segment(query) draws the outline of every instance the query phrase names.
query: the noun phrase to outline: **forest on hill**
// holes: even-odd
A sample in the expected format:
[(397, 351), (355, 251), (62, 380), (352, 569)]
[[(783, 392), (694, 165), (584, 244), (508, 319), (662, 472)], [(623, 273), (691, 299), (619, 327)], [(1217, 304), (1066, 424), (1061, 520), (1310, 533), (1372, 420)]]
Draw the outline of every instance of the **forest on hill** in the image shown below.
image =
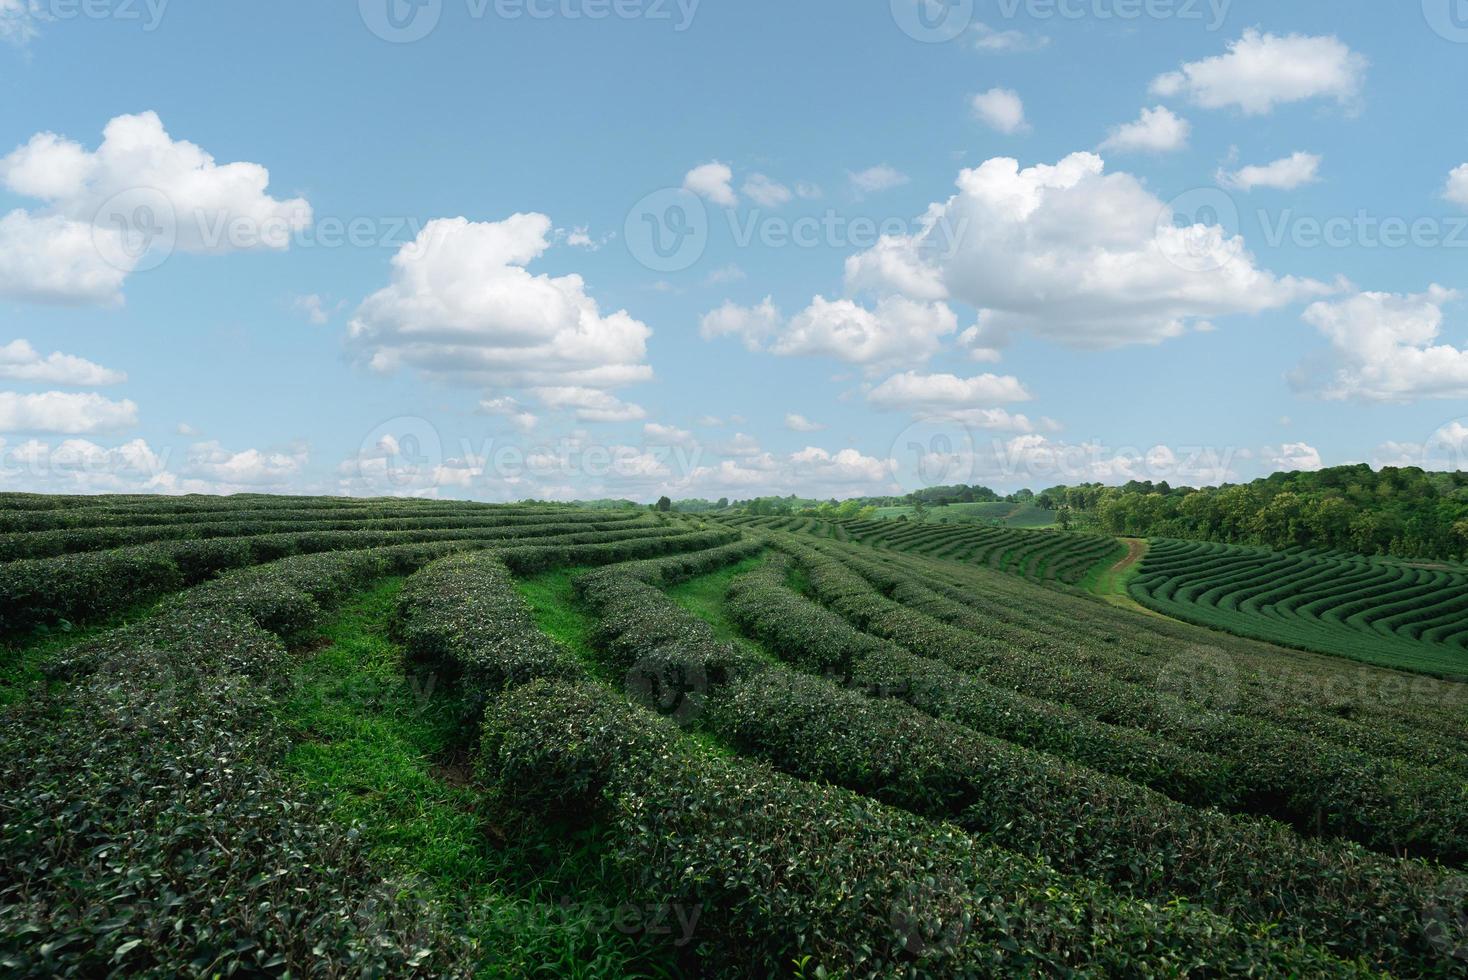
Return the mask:
[(1468, 553), (1468, 473), (1433, 473), (1415, 467), (1375, 469), (1363, 464), (1303, 472), (1278, 473), (1250, 483), (1198, 489), (1137, 480), (1117, 488), (1094, 484), (1051, 487), (1036, 497), (1038, 507), (1074, 513), (1081, 521), (1112, 534), (1139, 537), (1169, 537), (1279, 548), (1303, 547), (1409, 558), (1459, 559)]

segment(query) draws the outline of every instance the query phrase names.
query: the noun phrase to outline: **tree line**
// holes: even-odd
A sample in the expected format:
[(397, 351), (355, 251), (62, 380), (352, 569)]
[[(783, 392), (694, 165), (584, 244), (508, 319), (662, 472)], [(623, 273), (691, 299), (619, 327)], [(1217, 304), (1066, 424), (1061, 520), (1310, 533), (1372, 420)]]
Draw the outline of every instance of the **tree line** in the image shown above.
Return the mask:
[(1080, 523), (1117, 535), (1141, 537), (1173, 537), (1280, 548), (1302, 547), (1411, 558), (1459, 559), (1468, 556), (1468, 473), (1431, 473), (1415, 467), (1388, 467), (1375, 471), (1363, 464), (1309, 472), (1279, 473), (1245, 484), (1230, 484), (1214, 488), (1171, 487), (1167, 482), (1133, 481), (1117, 488), (1094, 484), (1052, 487), (1035, 496), (1036, 506), (1066, 513)]

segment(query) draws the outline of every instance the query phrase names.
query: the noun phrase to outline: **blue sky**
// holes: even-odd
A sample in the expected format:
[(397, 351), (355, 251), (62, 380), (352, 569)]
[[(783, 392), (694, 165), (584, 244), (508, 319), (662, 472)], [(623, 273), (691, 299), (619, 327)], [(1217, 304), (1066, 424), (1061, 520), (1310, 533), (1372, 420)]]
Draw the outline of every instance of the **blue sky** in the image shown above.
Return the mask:
[(11, 97), (0, 108), (0, 470), (9, 489), (405, 493), (463, 497), (858, 495), (961, 480), (1006, 488), (1137, 477), (1195, 484), (1347, 461), (1459, 464), (1468, 428), (1468, 267), (1468, 133), (1451, 109), (1468, 76), (1468, 10), (1456, 0), (1271, 4), (1249, 0), (894, 0), (870, 3), (637, 0), (410, 0), (232, 5), (129, 0), (0, 0), (0, 72)]

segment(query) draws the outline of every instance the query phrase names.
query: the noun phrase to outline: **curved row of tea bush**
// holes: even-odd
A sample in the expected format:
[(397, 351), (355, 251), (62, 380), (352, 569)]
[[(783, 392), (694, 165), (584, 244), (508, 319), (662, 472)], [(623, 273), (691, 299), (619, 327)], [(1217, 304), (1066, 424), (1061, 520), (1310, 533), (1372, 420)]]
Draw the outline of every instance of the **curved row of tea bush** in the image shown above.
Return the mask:
[[(749, 976), (782, 972), (804, 955), (809, 969), (854, 976), (1004, 975), (1071, 969), (1079, 975), (1175, 972), (1180, 965), (1320, 974), (1347, 968), (1319, 951), (1252, 934), (1202, 911), (1145, 905), (1119, 898), (1097, 884), (1061, 877), (1041, 864), (982, 844), (953, 828), (930, 823), (840, 790), (815, 786), (750, 763), (708, 754), (666, 722), (592, 682), (559, 677), (574, 661), (538, 633), (507, 572), (488, 554), (431, 568), (404, 593), (405, 637), (433, 634), (424, 652), (478, 664), (487, 684), (479, 776), (500, 797), (541, 814), (604, 820), (601, 836), (634, 895), (656, 903), (703, 909), (696, 943), (707, 975)], [(596, 582), (648, 589), (636, 576), (597, 574)], [(464, 598), (475, 612), (460, 616), (439, 599), (446, 594)], [(545, 664), (548, 677), (529, 679), (536, 663)], [(643, 565), (639, 575), (663, 575)]]
[[(928, 713), (1000, 739), (1060, 757), (1151, 788), (1185, 803), (1227, 806), (1236, 802), (1229, 791), (1225, 765), (1217, 757), (1185, 749), (1141, 731), (1103, 724), (1071, 708), (991, 685), (977, 676), (913, 654), (894, 643), (859, 631), (840, 616), (785, 587), (786, 563), (773, 559), (766, 568), (736, 580), (727, 597), (727, 613), (741, 629), (805, 672), (835, 678), (875, 696), (896, 697)], [(809, 554), (805, 562), (823, 560)]]
[(42, 558), (163, 541), (200, 540), (291, 533), (343, 531), (395, 531), (491, 529), (545, 525), (593, 524), (605, 527), (646, 518), (646, 512), (632, 511), (617, 513), (577, 513), (564, 511), (507, 513), (449, 511), (424, 514), (421, 510), (411, 515), (393, 516), (391, 511), (369, 511), (344, 517), (339, 511), (270, 512), (268, 517), (160, 523), (137, 526), (105, 526), (0, 534), (0, 562), (26, 558)]
[[(979, 744), (960, 727), (906, 725), (855, 700), (836, 701), (813, 679), (771, 695), (759, 687), (783, 686), (764, 673), (733, 696), (744, 724), (798, 760), (776, 759), (781, 768), (847, 785), (852, 777), (869, 782), (857, 788), (911, 809), (925, 807), (925, 791), (963, 806), (961, 825), (1007, 847), (1043, 856), (1058, 868), (1155, 895), (1170, 892), (1190, 895), (1226, 915), (1279, 920), (1341, 953), (1369, 955), (1377, 964), (1406, 976), (1443, 957), (1421, 925), (1426, 911), (1448, 900), (1455, 879), (1417, 861), (1402, 862), (1372, 854), (1350, 843), (1307, 841), (1272, 821), (1233, 817), (1179, 803), (1127, 782), (1042, 754)], [(963, 723), (950, 708), (966, 677), (859, 632), (789, 588), (784, 562), (773, 561), (731, 583), (728, 613), (750, 635), (806, 670), (872, 684), (920, 706), (925, 701), (938, 706), (942, 716)], [(854, 731), (869, 740), (867, 756), (853, 759)], [(856, 777), (841, 775), (841, 756), (849, 757)], [(747, 750), (736, 729), (729, 740)]]
[(1449, 676), (1468, 676), (1468, 573), (1457, 567), (1417, 565), (1351, 556), (1296, 551), (1276, 552), (1261, 548), (1160, 539), (1153, 542), (1139, 572), (1128, 588), (1133, 598), (1149, 608), (1180, 619), (1258, 639), (1393, 666), (1403, 666)]
[(1098, 671), (1145, 686), (1161, 686), (1189, 700), (1226, 702), (1230, 709), (1263, 717), (1367, 752), (1468, 773), (1468, 685), (1333, 657), (1267, 645), (1174, 620), (1146, 617), (1083, 596), (1039, 591), (1016, 579), (969, 566), (908, 555), (834, 548), (824, 541), (808, 541), (811, 546), (839, 557), (883, 589), (895, 574), (906, 585), (919, 586), (952, 600), (941, 607), (929, 601), (924, 609), (954, 625), (969, 625), (972, 632), (1067, 660), (1080, 659)]
[(398, 543), (429, 541), (546, 539), (574, 544), (668, 535), (675, 526), (649, 519), (645, 522), (582, 523), (413, 531), (326, 531), (160, 543), (44, 559), (25, 559), (0, 565), (0, 594), (8, 599), (0, 609), (0, 636), (14, 635), (39, 626), (62, 622), (82, 623), (98, 621), (154, 597), (204, 580), (224, 570), (243, 567), (298, 554), (387, 546)]
[(873, 547), (928, 554), (976, 564), (1015, 574), (1034, 582), (1050, 581), (1074, 586), (1097, 567), (1104, 567), (1125, 555), (1125, 547), (1113, 537), (1062, 531), (1001, 528), (967, 524), (959, 525), (916, 523), (880, 520), (840, 522), (851, 539)]
[(1062, 661), (980, 638), (885, 596), (863, 578), (835, 561), (809, 567), (813, 595), (862, 630), (896, 642), (913, 652), (974, 673), (995, 684), (1047, 700), (1071, 705), (1098, 720), (1151, 732), (1180, 746), (1217, 755), (1229, 763), (1231, 788), (1248, 811), (1279, 818), (1308, 833), (1345, 836), (1385, 853), (1411, 853), (1456, 863), (1468, 858), (1468, 800), (1460, 778), (1372, 756), (1252, 719), (1181, 700), (1169, 691), (1143, 688)]
[(495, 546), (498, 558), (525, 569), (615, 562), (719, 545), (733, 536), (728, 530), (688, 531), (659, 537), (549, 544), (467, 539), (298, 556), (236, 571), (168, 598), (148, 618), (64, 650), (45, 669), (53, 684), (0, 716), (0, 974), (30, 976), (91, 975), (429, 976), (470, 974), (478, 953), (446, 921), (452, 917), (418, 896), (410, 882), (386, 882), (357, 849), (355, 834), (334, 822), (322, 803), (284, 782), (276, 771), (288, 745), (274, 709), (293, 663), (281, 641), (314, 624), (323, 610), (386, 575), (400, 575), (457, 551)]
[(994, 614), (997, 603), (969, 588), (944, 587), (911, 563), (887, 564), (867, 556), (847, 554), (843, 562), (893, 599), (948, 624), (960, 627), (989, 643), (997, 643), (1091, 669), (1096, 673), (1147, 688), (1161, 687), (1181, 699), (1250, 716), (1381, 758), (1397, 758), (1416, 765), (1444, 767), (1468, 776), (1468, 754), (1457, 740), (1444, 740), (1421, 730), (1420, 715), (1383, 725), (1379, 719), (1363, 722), (1341, 717), (1333, 707), (1321, 709), (1283, 700), (1266, 685), (1262, 694), (1235, 682), (1237, 670), (1229, 654), (1210, 644), (1191, 644), (1180, 658), (1176, 645), (1153, 649), (1151, 656), (1137, 656), (1134, 627), (1125, 643), (1095, 642), (1100, 636), (1079, 628), (1087, 619), (1072, 612), (1047, 630), (1040, 622), (1050, 597), (1033, 598), (1000, 621)]
[(173, 597), (149, 618), (63, 654), (50, 673), (66, 682), (0, 714), (0, 972), (14, 976), (313, 976), (464, 973), (471, 951), (407, 882), (385, 881), (322, 803), (288, 784), (276, 771), (287, 745), (272, 705), (290, 671), (290, 658), (278, 635), (307, 625), (322, 608), (382, 574), (404, 572), (459, 545), (449, 543), (297, 557), (233, 574)]

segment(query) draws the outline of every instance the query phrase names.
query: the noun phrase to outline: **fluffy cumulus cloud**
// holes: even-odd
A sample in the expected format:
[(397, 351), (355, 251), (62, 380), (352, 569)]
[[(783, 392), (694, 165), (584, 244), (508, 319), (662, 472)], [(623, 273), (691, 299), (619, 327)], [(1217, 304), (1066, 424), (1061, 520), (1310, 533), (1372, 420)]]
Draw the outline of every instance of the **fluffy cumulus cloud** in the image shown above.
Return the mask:
[(729, 301), (703, 317), (700, 324), (700, 334), (706, 341), (728, 336), (739, 339), (752, 351), (760, 350), (765, 341), (780, 328), (784, 318), (769, 296), (756, 306), (742, 306)]
[(1187, 145), (1191, 130), (1190, 123), (1164, 107), (1158, 106), (1153, 108), (1144, 108), (1138, 120), (1113, 128), (1108, 137), (1101, 145), (1101, 149), (1122, 152), (1139, 152), (1162, 153), (1184, 149)]
[(1451, 202), (1468, 207), (1468, 162), (1454, 169), (1450, 174), (1444, 193), (1445, 198)]
[(621, 403), (607, 390), (649, 379), (652, 371), (644, 362), (650, 329), (624, 310), (603, 314), (579, 275), (554, 276), (531, 273), (526, 267), (550, 248), (552, 221), (542, 214), (518, 214), (499, 222), (472, 222), (463, 218), (434, 220), (393, 258), (390, 284), (364, 300), (349, 323), (349, 343), (378, 372), (409, 368), (438, 380), (497, 389), (526, 389), (549, 408), (574, 410), (580, 417), (640, 417), (641, 410)]
[(1074, 345), (1093, 348), (1158, 342), (1214, 317), (1236, 313), (1256, 313), (1329, 291), (1320, 283), (1278, 277), (1258, 268), (1240, 237), (1177, 213), (1129, 173), (1106, 173), (1103, 159), (1092, 153), (1075, 153), (1056, 164), (1023, 168), (1012, 158), (995, 158), (959, 174), (957, 195), (929, 208), (916, 235), (885, 239), (878, 247), (850, 258), (846, 268), (848, 288), (898, 292), (925, 300), (957, 299), (981, 309), (982, 350), (993, 348), (1012, 331), (1029, 331)]
[(0, 346), (0, 379), (37, 383), (83, 387), (93, 387), (118, 384), (126, 381), (126, 373), (107, 368), (76, 356), (57, 352), (43, 356), (24, 338)]
[(8, 446), (0, 439), (0, 473), (9, 488), (37, 492), (66, 493), (101, 493), (105, 492), (154, 493), (193, 492), (179, 489), (179, 477), (168, 469), (168, 453), (154, 451), (144, 439), (135, 439), (118, 446), (106, 447), (86, 439), (70, 438), (54, 443), (32, 439)]
[(685, 189), (721, 207), (732, 208), (738, 204), (738, 197), (732, 187), (733, 173), (729, 166), (716, 160), (699, 166), (688, 172), (684, 180)]
[(775, 354), (827, 356), (853, 364), (876, 367), (880, 365), (923, 362), (938, 350), (942, 338), (957, 332), (957, 317), (944, 303), (925, 303), (898, 296), (883, 296), (874, 307), (868, 308), (850, 300), (828, 300), (817, 295), (806, 310), (794, 317), (771, 347)]
[(748, 348), (786, 356), (824, 356), (875, 370), (885, 366), (922, 363), (938, 351), (943, 338), (957, 332), (957, 315), (944, 303), (928, 303), (888, 294), (869, 307), (848, 299), (829, 300), (817, 295), (807, 308), (787, 321), (769, 298), (753, 308), (729, 303), (702, 318), (701, 333), (706, 340), (726, 336), (740, 338)]
[(971, 107), (976, 118), (997, 131), (1006, 134), (1023, 132), (1028, 130), (1023, 102), (1018, 93), (1010, 89), (997, 87), (975, 95), (971, 98)]
[(1221, 170), (1219, 174), (1220, 184), (1248, 192), (1256, 188), (1290, 190), (1317, 182), (1319, 169), (1322, 159), (1319, 155), (1297, 152), (1290, 156), (1262, 165), (1249, 165), (1234, 171)]
[(1329, 341), (1330, 350), (1302, 366), (1292, 377), (1297, 386), (1329, 399), (1354, 399), (1377, 402), (1406, 402), (1424, 398), (1468, 398), (1468, 349), (1439, 342), (1445, 317), (1443, 305), (1460, 297), (1456, 292), (1433, 284), (1425, 293), (1405, 295), (1366, 291), (1340, 301), (1315, 303), (1306, 310), (1303, 318)]
[(206, 481), (217, 486), (235, 488), (286, 488), (302, 471), (309, 459), (307, 451), (301, 446), (285, 451), (264, 451), (257, 449), (229, 450), (214, 440), (189, 446), (186, 463), (186, 472), (195, 479)]
[(1234, 108), (1248, 115), (1266, 115), (1280, 105), (1314, 99), (1332, 99), (1348, 106), (1359, 97), (1368, 65), (1367, 59), (1333, 36), (1276, 35), (1249, 28), (1239, 40), (1229, 43), (1227, 53), (1183, 65), (1179, 70), (1158, 76), (1151, 84), (1153, 94), (1169, 98), (1180, 97), (1202, 107), (1211, 109)]
[(137, 423), (137, 405), (130, 400), (115, 401), (94, 393), (49, 392), (28, 394), (0, 391), (0, 432), (83, 434), (113, 431), (127, 428)]
[(55, 133), (41, 132), (0, 160), (0, 186), (14, 194), (42, 202), (34, 211), (13, 211), (0, 222), (0, 293), (24, 299), (84, 302), (116, 302), (125, 275), (173, 250), (208, 253), (287, 248), (294, 234), (312, 223), (312, 208), (303, 198), (278, 199), (268, 194), (269, 171), (253, 162), (219, 163), (200, 146), (170, 136), (156, 112), (114, 117), (107, 125), (96, 151)]
[(868, 392), (868, 401), (881, 408), (926, 411), (963, 409), (1029, 400), (1030, 394), (1019, 380), (1012, 376), (1001, 376), (990, 373), (964, 378), (951, 374), (925, 374), (909, 371), (892, 376)]
[(121, 289), (128, 275), (136, 266), (136, 259), (111, 260), (97, 245), (93, 226), (55, 215), (35, 215), (23, 210), (14, 210), (0, 217), (0, 296), (30, 302), (77, 304), (114, 305), (121, 302)]

